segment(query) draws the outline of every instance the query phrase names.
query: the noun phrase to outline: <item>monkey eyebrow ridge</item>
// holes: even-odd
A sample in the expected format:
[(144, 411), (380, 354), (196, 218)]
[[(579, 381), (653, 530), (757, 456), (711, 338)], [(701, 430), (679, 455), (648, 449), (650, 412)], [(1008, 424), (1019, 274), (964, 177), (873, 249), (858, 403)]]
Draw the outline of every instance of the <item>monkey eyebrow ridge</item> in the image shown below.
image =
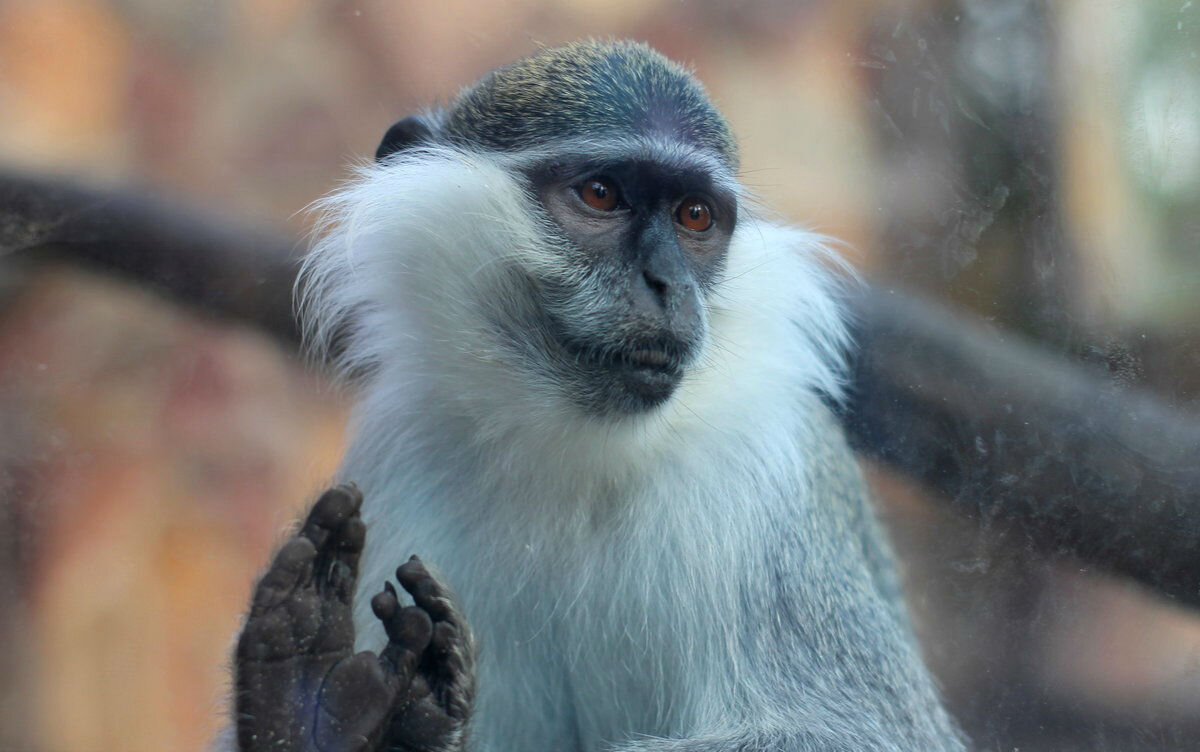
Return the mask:
[[(605, 141), (577, 140), (539, 146), (521, 152), (498, 155), (501, 161), (510, 163), (514, 169), (528, 175), (541, 174), (557, 179), (566, 179), (576, 172), (582, 180), (590, 168), (602, 173), (607, 166), (632, 163), (647, 163), (662, 167), (665, 171), (675, 175), (689, 176), (709, 185), (714, 193), (724, 194), (735, 201), (742, 195), (743, 190), (734, 173), (720, 158), (704, 149), (657, 137), (636, 136), (622, 139), (609, 139)], [(576, 170), (572, 165), (579, 165), (581, 169)]]

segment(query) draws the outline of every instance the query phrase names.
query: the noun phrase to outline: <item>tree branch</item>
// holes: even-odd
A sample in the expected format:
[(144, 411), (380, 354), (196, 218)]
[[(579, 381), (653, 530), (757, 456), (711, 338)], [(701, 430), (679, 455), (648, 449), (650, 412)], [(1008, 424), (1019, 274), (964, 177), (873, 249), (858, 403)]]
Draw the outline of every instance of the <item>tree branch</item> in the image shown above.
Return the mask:
[(213, 214), (206, 215), (171, 202), (133, 191), (95, 189), (51, 178), (0, 172), (0, 260), (12, 259), (28, 263), (64, 262), (84, 265), (121, 276), (154, 289), (169, 298), (198, 308), (202, 313), (253, 324), (288, 344), (297, 345), (299, 338), (290, 300), (299, 256), (295, 242), (281, 235)]
[(1041, 550), (1075, 555), (1085, 562), (1130, 576), (1190, 605), (1200, 605), (1200, 420), (1149, 394), (1120, 387), (1093, 372), (987, 326), (974, 317), (878, 287), (856, 299), (859, 349), (853, 377), (853, 395), (844, 421), (859, 449), (948, 496), (956, 508), (986, 523), (1015, 521)]

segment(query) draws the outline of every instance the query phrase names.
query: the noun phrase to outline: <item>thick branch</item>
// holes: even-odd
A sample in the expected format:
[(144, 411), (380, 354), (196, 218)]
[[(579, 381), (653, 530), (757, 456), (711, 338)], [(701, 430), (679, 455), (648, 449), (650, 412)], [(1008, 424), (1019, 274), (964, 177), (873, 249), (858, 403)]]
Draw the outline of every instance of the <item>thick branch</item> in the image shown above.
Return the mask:
[(56, 260), (87, 265), (128, 278), (155, 289), (170, 298), (199, 308), (205, 313), (254, 324), (287, 343), (299, 341), (291, 306), (291, 291), (296, 272), (296, 243), (278, 234), (250, 227), (226, 217), (202, 214), (138, 192), (91, 189), (60, 180), (0, 172), (0, 258), (39, 262)]
[(1128, 575), (1191, 605), (1200, 605), (1200, 421), (1148, 394), (1116, 386), (1094, 373), (988, 327), (970, 316), (890, 291), (871, 289), (857, 301), (861, 348), (854, 375), (854, 391), (846, 423), (859, 448), (950, 497), (957, 508), (983, 521), (1016, 522), (1040, 549), (1077, 555), (1083, 561)]

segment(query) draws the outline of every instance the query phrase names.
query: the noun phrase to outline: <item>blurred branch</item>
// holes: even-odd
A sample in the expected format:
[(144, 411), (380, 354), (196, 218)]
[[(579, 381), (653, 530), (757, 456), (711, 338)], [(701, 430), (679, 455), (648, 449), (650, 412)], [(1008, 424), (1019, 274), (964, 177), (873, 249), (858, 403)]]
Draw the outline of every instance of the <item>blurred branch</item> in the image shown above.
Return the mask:
[(299, 341), (291, 304), (291, 292), (297, 266), (296, 243), (280, 234), (249, 226), (218, 215), (205, 215), (144, 193), (86, 188), (70, 181), (0, 171), (0, 260), (42, 264), (60, 261), (88, 266), (130, 279), (208, 314), (250, 323), (291, 345)]
[[(1200, 605), (1200, 421), (1147, 394), (1119, 388), (1094, 373), (983, 325), (971, 316), (876, 287), (854, 300), (861, 345), (845, 422), (859, 449), (926, 483), (983, 524), (1016, 522), (1041, 549), (1075, 555), (1086, 563), (1123, 573), (1191, 605)], [(289, 301), (296, 267), (292, 241), (133, 193), (97, 191), (47, 179), (0, 174), (0, 257), (83, 263), (154, 288), (205, 313), (255, 325), (291, 346), (298, 341)]]
[(946, 495), (958, 509), (983, 523), (1016, 523), (1040, 550), (1077, 555), (1083, 562), (1128, 575), (1179, 601), (1200, 606), (1200, 420), (1149, 394), (1118, 386), (1094, 372), (981, 323), (977, 318), (888, 290), (870, 289), (856, 301), (860, 345), (853, 380), (854, 393), (844, 421), (859, 449)]

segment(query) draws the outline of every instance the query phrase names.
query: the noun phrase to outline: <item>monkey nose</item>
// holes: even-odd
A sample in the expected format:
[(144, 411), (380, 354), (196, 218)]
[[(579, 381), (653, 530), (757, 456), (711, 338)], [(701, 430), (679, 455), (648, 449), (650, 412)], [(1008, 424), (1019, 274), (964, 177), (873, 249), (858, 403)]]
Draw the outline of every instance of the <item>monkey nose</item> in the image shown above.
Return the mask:
[(679, 342), (691, 342), (696, 340), (703, 325), (699, 310), (700, 305), (695, 285), (690, 280), (676, 281), (664, 279), (646, 271), (633, 281), (631, 314), (646, 329), (646, 334), (654, 336), (664, 336)]
[(646, 287), (650, 292), (654, 300), (662, 309), (667, 310), (671, 303), (671, 296), (673, 295), (672, 284), (653, 271), (648, 269), (643, 271), (642, 277)]
[(672, 259), (664, 259), (660, 256), (647, 262), (641, 270), (641, 282), (635, 282), (647, 303), (651, 303), (664, 313), (671, 315), (680, 309), (695, 298), (695, 287), (689, 270), (679, 261)]

